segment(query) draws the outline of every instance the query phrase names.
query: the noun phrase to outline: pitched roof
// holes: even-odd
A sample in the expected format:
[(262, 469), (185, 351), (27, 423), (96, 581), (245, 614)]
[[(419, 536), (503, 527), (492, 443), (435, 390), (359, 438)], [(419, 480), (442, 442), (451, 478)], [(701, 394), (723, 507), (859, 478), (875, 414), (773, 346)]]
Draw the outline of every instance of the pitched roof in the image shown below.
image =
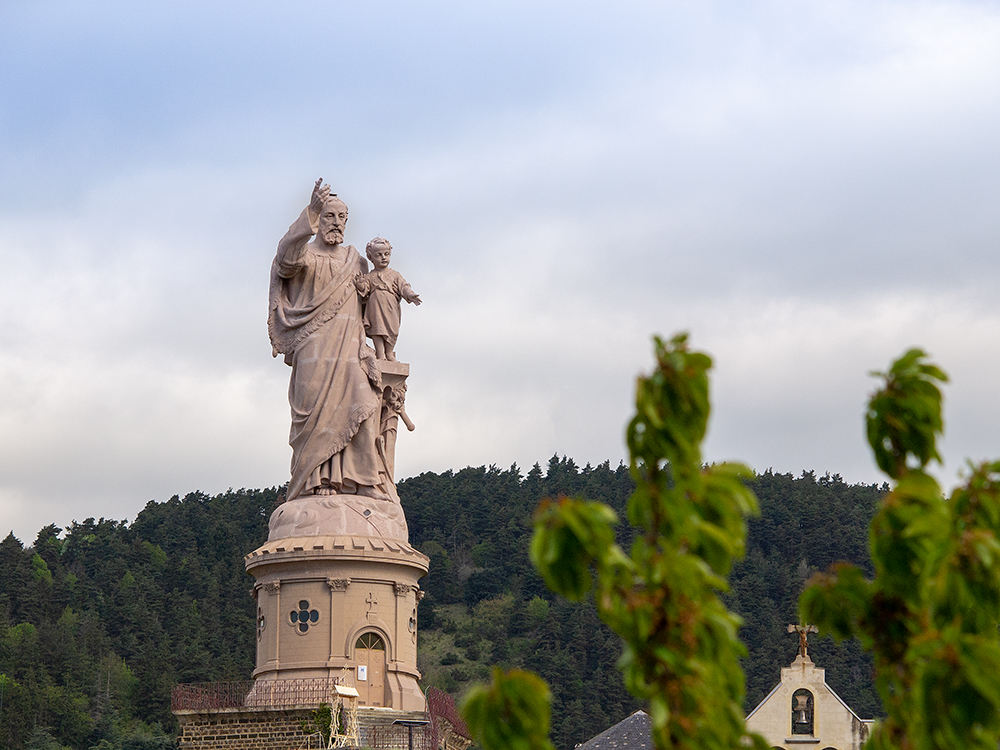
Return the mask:
[(577, 745), (576, 750), (653, 750), (653, 744), (651, 736), (651, 723), (648, 715), (640, 710), (584, 743)]

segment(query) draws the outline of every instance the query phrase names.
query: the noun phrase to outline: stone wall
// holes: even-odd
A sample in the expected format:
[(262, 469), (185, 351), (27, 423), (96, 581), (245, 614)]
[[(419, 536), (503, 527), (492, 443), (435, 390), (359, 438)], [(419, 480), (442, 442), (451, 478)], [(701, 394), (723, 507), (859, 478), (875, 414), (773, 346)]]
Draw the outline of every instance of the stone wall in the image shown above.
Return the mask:
[(311, 721), (313, 709), (308, 708), (263, 710), (220, 709), (202, 712), (188, 711), (175, 713), (182, 729), (178, 744), (181, 750), (298, 750), (305, 747), (308, 734), (301, 726), (304, 721)]
[[(323, 747), (321, 741), (302, 728), (304, 722), (312, 726), (314, 707), (301, 706), (296, 708), (276, 709), (231, 708), (200, 710), (174, 710), (182, 731), (178, 740), (179, 750), (300, 750)], [(423, 712), (404, 712), (385, 709), (361, 709), (358, 716), (363, 746), (373, 746), (389, 750), (408, 750), (408, 731), (403, 727), (391, 726), (395, 719), (424, 720), (429, 717)], [(463, 734), (467, 732), (463, 723), (458, 729), (447, 716), (437, 716), (438, 750), (467, 750), (472, 741)], [(413, 750), (431, 750), (432, 734), (428, 726), (413, 729)]]

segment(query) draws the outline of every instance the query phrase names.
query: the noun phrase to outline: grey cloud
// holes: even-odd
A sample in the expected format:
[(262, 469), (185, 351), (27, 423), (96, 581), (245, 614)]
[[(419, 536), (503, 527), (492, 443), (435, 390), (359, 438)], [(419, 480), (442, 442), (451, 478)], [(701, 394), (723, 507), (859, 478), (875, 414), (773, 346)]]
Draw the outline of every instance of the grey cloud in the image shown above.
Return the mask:
[[(871, 383), (866, 375), (912, 344), (923, 344), (950, 372), (946, 477), (954, 474), (963, 455), (997, 455), (994, 384), (1000, 329), (996, 315), (1000, 107), (996, 103), (1000, 16), (989, 6), (973, 3), (782, 3), (628, 4), (616, 16), (599, 4), (446, 5), (398, 8), (307, 3), (293, 13), (258, 4), (227, 25), (228, 6), (198, 5), (204, 24), (191, 24), (194, 4), (174, 5), (145, 26), (134, 14), (90, 17), (73, 46), (44, 65), (25, 46), (65, 40), (60, 3), (4, 11), (24, 35), (0, 55), (23, 80), (0, 90), (0, 157), (9, 168), (0, 182), (0, 260), (6, 269), (0, 319), (0, 519), (28, 541), (40, 526), (93, 516), (133, 517), (146, 501), (189, 491), (280, 484), (288, 473), (286, 367), (271, 358), (264, 327), (267, 270), (277, 240), (300, 210), (317, 175), (327, 177), (352, 207), (347, 240), (359, 246), (376, 233), (391, 237), (396, 264), (426, 301), (405, 311), (399, 352), (414, 367), (408, 409), (419, 431), (399, 437), (402, 474), (488, 463), (529, 465), (559, 451), (581, 462), (620, 459), (634, 376), (650, 362), (649, 335), (686, 330), (716, 358), (716, 407), (705, 457), (745, 459), (759, 469), (832, 471), (852, 480), (877, 480), (861, 438), (860, 414)], [(111, 68), (126, 61), (148, 85), (142, 92)], [(313, 59), (337, 86), (319, 99)], [(42, 13), (53, 25), (31, 31)]]

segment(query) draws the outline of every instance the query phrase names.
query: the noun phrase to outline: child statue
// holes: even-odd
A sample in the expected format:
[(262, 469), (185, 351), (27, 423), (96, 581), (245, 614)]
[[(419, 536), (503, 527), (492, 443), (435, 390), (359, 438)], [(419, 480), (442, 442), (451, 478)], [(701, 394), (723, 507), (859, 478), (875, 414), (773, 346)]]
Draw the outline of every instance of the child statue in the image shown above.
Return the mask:
[(367, 300), (363, 319), (365, 334), (372, 339), (378, 360), (396, 361), (394, 349), (398, 336), (401, 315), (400, 310), (400, 299), (404, 299), (409, 303), (421, 305), (420, 298), (397, 271), (389, 268), (392, 247), (388, 240), (377, 236), (366, 245), (366, 255), (376, 269), (355, 279), (355, 285), (360, 295)]

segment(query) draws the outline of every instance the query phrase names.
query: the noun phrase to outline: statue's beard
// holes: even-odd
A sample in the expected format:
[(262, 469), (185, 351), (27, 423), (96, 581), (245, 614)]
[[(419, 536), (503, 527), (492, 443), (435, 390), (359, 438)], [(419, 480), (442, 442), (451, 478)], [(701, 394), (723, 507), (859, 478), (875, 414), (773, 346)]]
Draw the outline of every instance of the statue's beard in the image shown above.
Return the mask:
[(323, 235), (324, 241), (328, 244), (340, 244), (343, 240), (343, 232), (337, 229), (329, 229)]

